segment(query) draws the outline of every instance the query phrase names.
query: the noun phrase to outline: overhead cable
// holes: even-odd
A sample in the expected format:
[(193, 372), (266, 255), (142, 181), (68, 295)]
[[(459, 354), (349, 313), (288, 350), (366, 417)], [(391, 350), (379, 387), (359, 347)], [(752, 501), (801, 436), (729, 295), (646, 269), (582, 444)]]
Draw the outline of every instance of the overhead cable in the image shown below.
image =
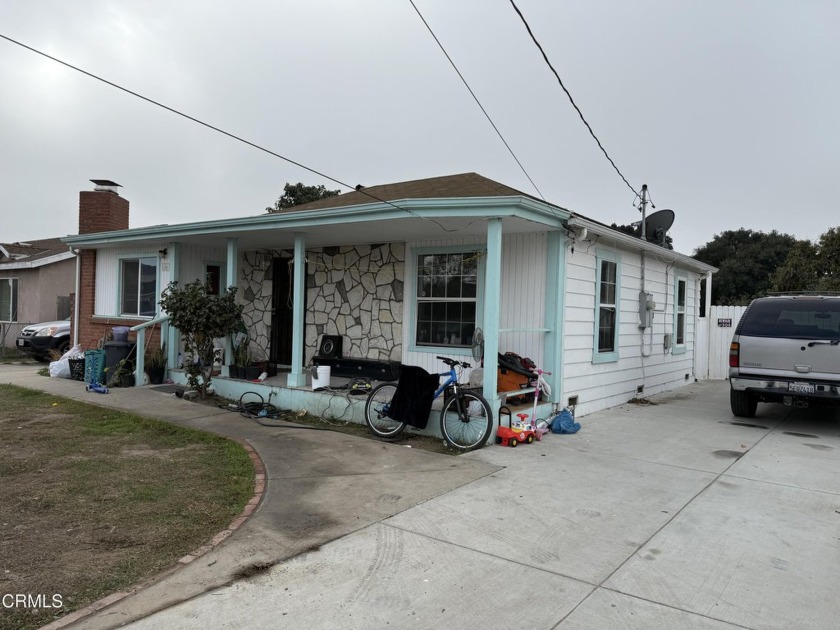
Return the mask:
[(413, 0), (409, 0), (412, 6), (431, 35), (479, 107), (509, 152), (538, 194), (545, 202), (545, 198), (494, 122), (448, 53), (418, 8)]
[(429, 217), (422, 216), (408, 209), (374, 195), (361, 186), (353, 186), (269, 149), (182, 112), (92, 73), (0, 33), (0, 38), (10, 42), (96, 80), (191, 121), (237, 141), (245, 144), (296, 166), (346, 188), (359, 192), (375, 200), (416, 217), (432, 222), (446, 232), (455, 232), (460, 230), (446, 227), (436, 220)]
[(532, 40), (539, 50), (545, 62), (551, 70), (582, 121), (597, 144), (609, 162), (630, 190), (634, 192), (637, 197), (641, 196), (633, 187), (621, 172), (602, 144), (585, 118), (582, 112), (574, 100), (572, 96), (548, 58), (546, 53), (533, 33), (527, 21), (514, 1), (510, 0), (511, 5), (519, 16)]

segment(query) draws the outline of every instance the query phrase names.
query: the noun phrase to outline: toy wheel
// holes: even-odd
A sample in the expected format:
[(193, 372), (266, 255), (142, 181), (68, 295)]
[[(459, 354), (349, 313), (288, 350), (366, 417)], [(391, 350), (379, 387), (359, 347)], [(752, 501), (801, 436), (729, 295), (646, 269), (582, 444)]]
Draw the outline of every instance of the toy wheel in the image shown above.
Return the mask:
[(502, 438), (498, 436), (496, 436), (495, 441), (496, 444), (501, 444), (502, 442)]
[(533, 435), (528, 435), (526, 439), (527, 444), (532, 444), (534, 440), (534, 439)]
[(518, 441), (516, 438), (511, 438), (509, 442), (509, 446), (513, 448), (517, 446), (519, 442)]

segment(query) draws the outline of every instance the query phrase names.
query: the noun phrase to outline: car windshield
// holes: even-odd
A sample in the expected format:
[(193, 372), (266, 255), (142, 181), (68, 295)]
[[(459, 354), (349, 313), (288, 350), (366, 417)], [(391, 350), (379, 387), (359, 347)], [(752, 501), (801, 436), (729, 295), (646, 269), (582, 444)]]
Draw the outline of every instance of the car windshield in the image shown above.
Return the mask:
[(840, 339), (840, 299), (825, 300), (821, 299), (768, 299), (754, 302), (745, 314), (739, 330), (740, 335), (764, 337), (782, 337), (813, 340), (826, 339)]

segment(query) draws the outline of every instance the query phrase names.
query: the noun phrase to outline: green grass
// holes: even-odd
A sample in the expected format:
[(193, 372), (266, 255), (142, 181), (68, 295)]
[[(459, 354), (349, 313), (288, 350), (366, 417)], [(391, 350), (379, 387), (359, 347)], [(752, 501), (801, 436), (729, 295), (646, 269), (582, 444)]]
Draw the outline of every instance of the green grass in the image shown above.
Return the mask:
[(254, 491), (254, 470), (250, 457), (240, 444), (209, 433), (7, 385), (0, 385), (0, 505), (4, 506), (0, 524), (0, 593), (61, 593), (64, 604), (62, 611), (0, 609), (0, 630), (36, 628), (115, 591), (125, 589), (173, 564), (177, 559), (204, 544), (239, 515)]

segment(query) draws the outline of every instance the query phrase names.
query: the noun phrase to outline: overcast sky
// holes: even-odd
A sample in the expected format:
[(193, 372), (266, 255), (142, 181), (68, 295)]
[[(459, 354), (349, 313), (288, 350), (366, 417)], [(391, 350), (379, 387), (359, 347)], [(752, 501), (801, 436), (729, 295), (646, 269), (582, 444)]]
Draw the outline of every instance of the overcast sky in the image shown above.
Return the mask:
[[(407, 0), (145, 0), (141, 2), (82, 0), (1, 0), (0, 33), (267, 148), (350, 185), (372, 185), (473, 171), (532, 195), (538, 195), (481, 112)], [(515, 0), (572, 95), (614, 162), (637, 191), (646, 182), (657, 209), (672, 208), (677, 216), (671, 232), (676, 250), (689, 254), (722, 231), (743, 227), (813, 239), (839, 223), (840, 149), (837, 118), (840, 111), (840, 3), (835, 0)], [(260, 214), (279, 197), (286, 181), (340, 187), (330, 181), (149, 104), (2, 39), (0, 44), (0, 243), (75, 234), (79, 190), (93, 189), (88, 179), (114, 179), (131, 203), (131, 227)], [(640, 218), (632, 193), (602, 154), (541, 57), (508, 0), (414, 0), (546, 200), (605, 223), (629, 223)]]

